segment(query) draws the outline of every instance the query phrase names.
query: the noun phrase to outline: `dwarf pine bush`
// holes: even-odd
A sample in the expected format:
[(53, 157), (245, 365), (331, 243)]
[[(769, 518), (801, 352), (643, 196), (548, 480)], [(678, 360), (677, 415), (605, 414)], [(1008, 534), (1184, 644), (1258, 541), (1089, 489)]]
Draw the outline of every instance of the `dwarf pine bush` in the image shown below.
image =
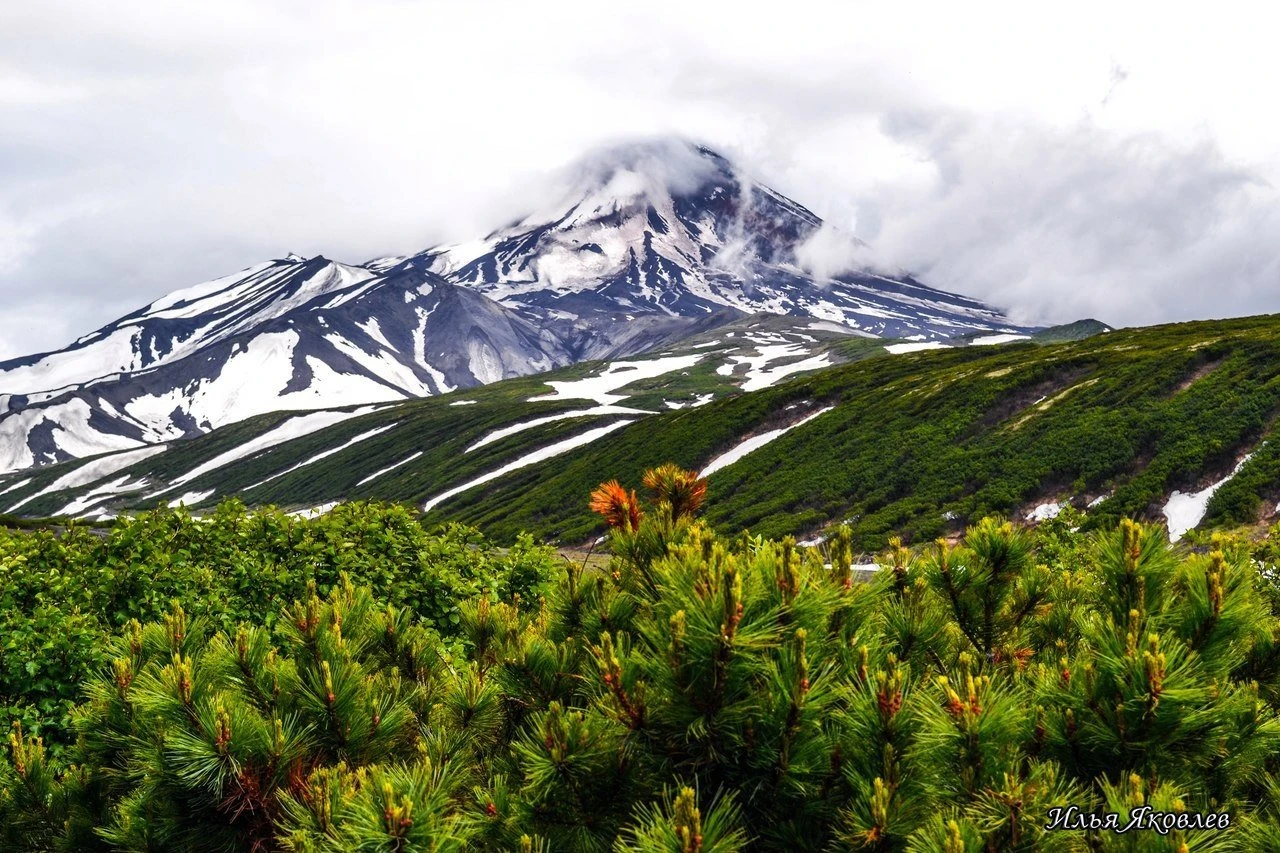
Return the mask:
[[(1218, 538), (1202, 554), (1172, 550), (1162, 531), (1126, 522), (1110, 533), (1074, 534), (1067, 519), (1031, 532), (997, 521), (978, 522), (961, 540), (910, 548), (895, 540), (869, 583), (852, 581), (853, 548), (847, 531), (817, 549), (749, 536), (721, 537), (696, 518), (705, 494), (697, 477), (670, 467), (644, 478), (650, 500), (612, 482), (589, 499), (610, 526), (611, 561), (605, 570), (565, 563), (551, 583), (469, 584), (466, 566), (457, 567), (456, 621), (348, 572), (323, 589), (318, 579), (273, 612), (226, 620), (227, 605), (207, 615), (178, 602), (157, 618), (122, 622), (81, 677), (71, 723), (75, 743), (51, 758), (39, 736), (15, 726), (0, 772), (0, 849), (11, 850), (239, 851), (469, 850), (721, 853), (738, 850), (1077, 851), (1280, 850), (1280, 631), (1267, 552)], [(1227, 828), (1114, 833), (1104, 829), (1045, 829), (1062, 809), (1112, 813), (1122, 824), (1145, 807), (1173, 814), (1230, 814)]]

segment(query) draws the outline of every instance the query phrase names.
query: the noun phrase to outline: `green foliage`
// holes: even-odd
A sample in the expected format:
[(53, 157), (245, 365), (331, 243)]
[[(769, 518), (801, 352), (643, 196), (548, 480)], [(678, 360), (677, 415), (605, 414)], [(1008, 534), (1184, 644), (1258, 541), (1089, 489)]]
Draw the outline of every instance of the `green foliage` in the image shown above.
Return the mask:
[(506, 601), (537, 600), (555, 565), (552, 551), (523, 536), (509, 549), (498, 550), (473, 530), (452, 524), (433, 535), (424, 531), (412, 512), (400, 506), (348, 503), (317, 519), (298, 519), (274, 510), (248, 512), (240, 502), (228, 501), (198, 521), (182, 510), (163, 509), (118, 521), (104, 536), (75, 525), (62, 534), (0, 530), (0, 716), (22, 722), (28, 732), (46, 736), (55, 750), (67, 743), (70, 708), (80, 696), (78, 685), (86, 674), (108, 662), (103, 650), (106, 637), (135, 619), (143, 622), (163, 618), (174, 602), (227, 633), (246, 620), (274, 631), (280, 610), (306, 595), (310, 584), (325, 596), (345, 577), (377, 590), (380, 601), (410, 608), (420, 622), (446, 636), (457, 634), (462, 602), (485, 592)]
[[(305, 554), (328, 554), (329, 542), (356, 541), (333, 577), (317, 568), (294, 599), (259, 613), (261, 591), (227, 584), (221, 606), (172, 604), (145, 619), (114, 624), (71, 695), (86, 698), (70, 715), (77, 741), (53, 757), (26, 728), (16, 728), (0, 770), (0, 848), (8, 850), (547, 850), (700, 853), (743, 850), (1273, 850), (1280, 830), (1280, 622), (1267, 589), (1266, 546), (1216, 539), (1203, 554), (1172, 549), (1161, 531), (1126, 522), (1111, 532), (1077, 532), (1071, 516), (1029, 532), (992, 519), (973, 524), (960, 539), (913, 550), (894, 540), (870, 582), (853, 581), (854, 534), (843, 529), (818, 549), (754, 536), (720, 537), (688, 508), (696, 477), (654, 489), (659, 503), (632, 514), (627, 488), (603, 489), (595, 502), (613, 521), (610, 566), (602, 572), (567, 564), (547, 583), (520, 579), (538, 549), (499, 555), (457, 530), (400, 552), (359, 525), (395, 528), (395, 510), (357, 508), (328, 522), (346, 533), (312, 531)], [(1142, 805), (1170, 812), (1229, 812), (1230, 829), (1128, 833), (1046, 829), (1052, 810), (1070, 805), (1125, 814)], [(379, 576), (389, 551), (418, 571), (423, 548), (455, 587), (454, 619), (439, 617), (439, 597)], [(182, 551), (206, 524), (171, 519), (168, 546)], [(254, 531), (257, 517), (230, 506), (235, 531)], [(162, 539), (146, 553), (154, 562), (167, 548)]]
[(1041, 501), (1074, 498), (1080, 506), (1105, 495), (1082, 522), (1089, 529), (1109, 529), (1123, 517), (1158, 518), (1164, 499), (1174, 490), (1193, 491), (1228, 475), (1245, 452), (1256, 454), (1213, 498), (1206, 524), (1250, 523), (1280, 500), (1280, 443), (1270, 437), (1280, 409), (1276, 367), (1280, 360), (1280, 319), (1269, 317), (1121, 330), (1056, 344), (958, 348), (859, 360), (763, 390), (644, 419), (643, 425), (619, 430), (563, 457), (513, 472), (485, 488), (464, 492), (433, 509), (428, 518), (464, 521), (502, 540), (524, 529), (574, 542), (591, 535), (595, 524), (579, 498), (602, 479), (625, 479), (631, 471), (672, 460), (695, 471), (748, 436), (793, 423), (805, 414), (831, 405), (833, 410), (777, 438), (709, 477), (707, 520), (722, 531), (750, 530), (769, 536), (808, 534), (833, 522), (848, 522), (856, 549), (878, 552), (894, 534), (918, 545), (991, 515), (1010, 516)]
[[(1250, 524), (1273, 514), (1280, 496), (1280, 446), (1273, 434), (1280, 407), (1280, 317), (1272, 316), (1098, 332), (1093, 322), (1050, 331), (1038, 341), (887, 355), (882, 342), (858, 338), (819, 344), (838, 364), (758, 391), (742, 394), (716, 369), (730, 365), (735, 340), (723, 329), (672, 351), (702, 356), (698, 364), (624, 387), (628, 406), (655, 413), (569, 452), (520, 468), (433, 506), (427, 522), (462, 521), (505, 545), (527, 530), (544, 539), (576, 544), (596, 535), (598, 523), (580, 499), (599, 483), (672, 461), (695, 471), (749, 437), (790, 425), (823, 407), (832, 410), (770, 442), (709, 477), (707, 520), (720, 531), (809, 538), (824, 527), (848, 523), (858, 551), (880, 551), (895, 534), (915, 546), (954, 533), (990, 514), (1013, 518), (1042, 502), (1069, 499), (1088, 511), (1084, 526), (1104, 530), (1125, 517), (1160, 521), (1163, 502), (1173, 490), (1196, 491), (1227, 476), (1248, 452), (1252, 458), (1212, 497), (1204, 526)], [(589, 401), (546, 398), (546, 381), (571, 381), (600, 371), (605, 365), (592, 363), (379, 409), (211, 469), (183, 484), (183, 490), (248, 495), (254, 502), (306, 507), (345, 498), (375, 498), (421, 504), (548, 445), (599, 427), (617, 416), (584, 414)], [(162, 488), (280, 424), (290, 413), (276, 413), (246, 420), (171, 447), (119, 473)], [(0, 490), (26, 514), (54, 514), (93, 487), (41, 494), (78, 461), (5, 478)], [(151, 490), (123, 494), (100, 506), (138, 510), (152, 507)], [(476, 447), (493, 432), (574, 411), (583, 416), (549, 420)], [(664, 402), (680, 403), (715, 392), (709, 405), (668, 410)], [(380, 428), (385, 431), (342, 449), (350, 439)]]

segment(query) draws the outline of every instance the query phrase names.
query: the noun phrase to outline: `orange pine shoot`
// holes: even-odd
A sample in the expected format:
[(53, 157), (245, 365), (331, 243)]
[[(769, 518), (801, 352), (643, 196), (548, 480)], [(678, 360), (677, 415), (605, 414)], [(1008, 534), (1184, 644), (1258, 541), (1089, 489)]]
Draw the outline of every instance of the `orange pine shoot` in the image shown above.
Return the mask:
[(604, 517), (610, 527), (633, 531), (638, 528), (642, 515), (637, 496), (633, 490), (629, 492), (614, 479), (603, 484), (592, 492), (589, 505), (590, 509)]

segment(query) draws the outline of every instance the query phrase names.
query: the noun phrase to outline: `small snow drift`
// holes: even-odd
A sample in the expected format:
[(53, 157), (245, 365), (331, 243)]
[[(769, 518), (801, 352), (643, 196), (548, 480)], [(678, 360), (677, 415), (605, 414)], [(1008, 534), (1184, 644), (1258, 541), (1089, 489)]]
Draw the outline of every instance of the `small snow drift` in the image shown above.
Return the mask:
[(391, 465), (374, 472), (357, 482), (357, 486), (364, 485), (375, 480), (392, 471), (402, 467), (419, 458), (423, 455), (424, 451), (417, 451), (409, 456)]
[(823, 408), (792, 424), (751, 437), (741, 442), (733, 448), (710, 461), (701, 471), (702, 476), (708, 476), (738, 461), (750, 453), (755, 451), (775, 440), (784, 434), (815, 419), (825, 413), (832, 410), (832, 405)]
[(168, 502), (168, 507), (173, 508), (184, 506), (194, 506), (210, 498), (215, 494), (215, 490), (211, 489), (203, 491), (185, 493), (179, 497)]
[(1049, 502), (1038, 505), (1025, 515), (1026, 521), (1035, 522), (1040, 522), (1056, 518), (1068, 504), (1067, 502)]
[(1167, 523), (1170, 540), (1176, 543), (1188, 532), (1200, 524), (1207, 510), (1208, 504), (1214, 493), (1237, 474), (1252, 457), (1251, 453), (1244, 456), (1227, 476), (1197, 492), (1185, 493), (1175, 490), (1169, 497), (1163, 511)]
[(997, 334), (991, 335), (980, 336), (970, 340), (970, 345), (976, 346), (993, 345), (1022, 341), (1027, 341), (1031, 339), (1029, 335), (1021, 334)]
[(926, 350), (943, 349), (949, 346), (937, 341), (931, 341), (929, 342), (912, 342), (892, 344), (885, 346), (886, 351), (892, 354), (900, 354)]

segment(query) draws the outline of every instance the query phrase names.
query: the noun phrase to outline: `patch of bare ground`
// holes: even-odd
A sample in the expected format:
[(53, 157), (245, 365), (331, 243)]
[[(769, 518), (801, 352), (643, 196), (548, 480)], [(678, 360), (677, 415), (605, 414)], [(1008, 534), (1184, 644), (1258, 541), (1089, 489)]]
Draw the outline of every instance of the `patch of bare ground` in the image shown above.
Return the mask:
[(596, 545), (586, 544), (575, 546), (562, 546), (557, 549), (558, 555), (567, 562), (580, 567), (588, 574), (599, 572), (607, 572), (610, 564), (611, 554), (607, 543), (600, 543)]
[(1015, 389), (995, 403), (984, 415), (980, 423), (982, 428), (989, 428), (1009, 420), (1020, 413), (1024, 415), (1010, 425), (1009, 429), (1015, 429), (1024, 421), (1042, 407), (1047, 408), (1046, 403), (1050, 404), (1075, 388), (1082, 385), (1081, 381), (1091, 370), (1084, 368), (1075, 368), (1056, 375), (1041, 382)]
[(1207, 362), (1197, 367), (1181, 381), (1175, 387), (1169, 396), (1173, 397), (1187, 390), (1197, 382), (1206, 377), (1223, 364), (1223, 359), (1219, 358)]

